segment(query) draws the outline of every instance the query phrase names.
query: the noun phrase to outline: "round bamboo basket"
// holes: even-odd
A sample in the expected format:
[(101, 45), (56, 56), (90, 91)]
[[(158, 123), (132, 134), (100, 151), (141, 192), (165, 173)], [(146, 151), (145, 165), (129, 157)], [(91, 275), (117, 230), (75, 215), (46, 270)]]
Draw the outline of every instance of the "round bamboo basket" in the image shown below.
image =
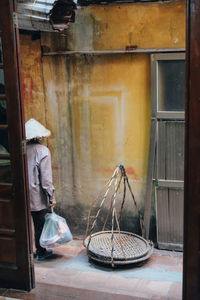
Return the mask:
[[(138, 263), (146, 260), (152, 255), (153, 249), (153, 243), (146, 240), (140, 236), (129, 232), (121, 231), (103, 231), (92, 234), (91, 237), (87, 237), (84, 242), (84, 246), (88, 249), (88, 256), (92, 259), (101, 263), (118, 265)], [(113, 248), (113, 259), (111, 258), (112, 246)], [(113, 242), (111, 241), (113, 236)]]

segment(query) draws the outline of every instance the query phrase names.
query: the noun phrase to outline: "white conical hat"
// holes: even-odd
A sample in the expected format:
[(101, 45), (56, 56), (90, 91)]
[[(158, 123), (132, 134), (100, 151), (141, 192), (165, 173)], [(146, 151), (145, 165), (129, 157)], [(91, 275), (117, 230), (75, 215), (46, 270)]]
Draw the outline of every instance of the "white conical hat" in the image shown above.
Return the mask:
[(41, 124), (37, 121), (35, 119), (31, 118), (25, 123), (26, 139), (27, 140), (35, 139), (38, 138), (49, 137), (51, 133), (51, 132), (47, 129)]

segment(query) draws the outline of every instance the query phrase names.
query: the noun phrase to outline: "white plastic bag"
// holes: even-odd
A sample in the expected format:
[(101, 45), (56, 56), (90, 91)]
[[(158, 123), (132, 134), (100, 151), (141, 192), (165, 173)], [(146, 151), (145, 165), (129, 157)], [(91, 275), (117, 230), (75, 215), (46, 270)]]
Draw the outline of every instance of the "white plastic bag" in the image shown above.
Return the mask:
[(72, 240), (72, 235), (68, 226), (65, 219), (63, 217), (59, 216), (53, 212), (51, 213), (47, 213), (45, 217), (45, 222), (40, 239), (40, 245), (45, 248), (47, 248), (52, 247), (50, 248), (61, 246), (59, 245), (65, 244)]

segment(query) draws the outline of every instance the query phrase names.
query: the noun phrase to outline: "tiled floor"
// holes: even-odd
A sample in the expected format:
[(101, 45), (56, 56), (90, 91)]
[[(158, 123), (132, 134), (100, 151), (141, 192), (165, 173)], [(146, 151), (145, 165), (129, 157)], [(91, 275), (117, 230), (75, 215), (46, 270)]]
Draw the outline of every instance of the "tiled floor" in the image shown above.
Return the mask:
[(66, 245), (55, 249), (52, 257), (43, 262), (35, 261), (36, 288), (29, 293), (10, 290), (0, 290), (0, 295), (11, 298), (33, 300), (39, 299), (60, 300), (118, 300), (148, 299), (157, 300), (166, 300), (181, 299), (182, 289), (182, 253), (178, 252), (155, 250), (151, 258), (144, 265), (139, 267), (129, 266), (117, 268), (113, 268), (106, 266), (98, 265), (88, 260), (85, 249), (80, 240), (75, 240)]

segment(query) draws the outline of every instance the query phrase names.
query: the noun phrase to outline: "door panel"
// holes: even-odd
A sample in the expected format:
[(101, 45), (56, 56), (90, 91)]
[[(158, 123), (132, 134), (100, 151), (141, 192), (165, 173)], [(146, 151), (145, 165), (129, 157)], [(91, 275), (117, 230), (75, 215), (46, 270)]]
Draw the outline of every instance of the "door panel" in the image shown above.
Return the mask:
[[(8, 230), (10, 231), (14, 230), (14, 218), (13, 203), (9, 200), (0, 199), (0, 232), (6, 232), (6, 230)], [(6, 215), (2, 213), (5, 211), (6, 211)]]
[(173, 121), (175, 122), (169, 121), (171, 122), (166, 122), (166, 140), (167, 144), (166, 153), (166, 179), (175, 180), (184, 180), (184, 122), (178, 121)]
[(184, 176), (184, 122), (178, 121), (158, 121), (158, 145), (157, 172), (157, 179), (178, 180), (182, 180), (183, 182)]
[(0, 0), (0, 33), (0, 287), (5, 287), (29, 290), (34, 286), (34, 279), (31, 231), (27, 174), (26, 160), (24, 142), (25, 135), (23, 113), (23, 104), (21, 94), (20, 63), (18, 37), (18, 31), (13, 22), (13, 12), (15, 9), (15, 1), (11, 0)]
[(0, 237), (0, 241), (1, 245), (0, 250), (0, 258), (1, 264), (2, 264), (6, 265), (4, 266), (5, 268), (7, 264), (14, 265), (12, 266), (17, 267), (16, 264), (16, 241), (15, 237), (2, 237), (4, 236)]
[[(184, 53), (162, 53), (151, 55), (152, 79), (152, 118), (156, 120), (155, 133), (150, 133), (155, 135), (157, 144), (153, 141), (154, 152), (156, 157), (154, 170), (155, 170), (153, 178), (155, 183), (156, 203), (157, 241), (159, 248), (178, 250), (183, 249), (183, 196), (184, 174), (184, 96), (185, 74), (185, 57)], [(149, 199), (153, 195), (147, 194)], [(153, 158), (149, 156), (149, 165), (151, 159)], [(148, 177), (148, 182), (153, 179)], [(150, 176), (154, 173), (149, 171)]]
[(175, 248), (180, 251), (183, 247), (183, 193), (183, 189), (161, 188), (156, 188), (156, 199), (157, 221), (157, 228), (158, 242), (158, 246), (163, 249), (167, 249), (172, 250)]

